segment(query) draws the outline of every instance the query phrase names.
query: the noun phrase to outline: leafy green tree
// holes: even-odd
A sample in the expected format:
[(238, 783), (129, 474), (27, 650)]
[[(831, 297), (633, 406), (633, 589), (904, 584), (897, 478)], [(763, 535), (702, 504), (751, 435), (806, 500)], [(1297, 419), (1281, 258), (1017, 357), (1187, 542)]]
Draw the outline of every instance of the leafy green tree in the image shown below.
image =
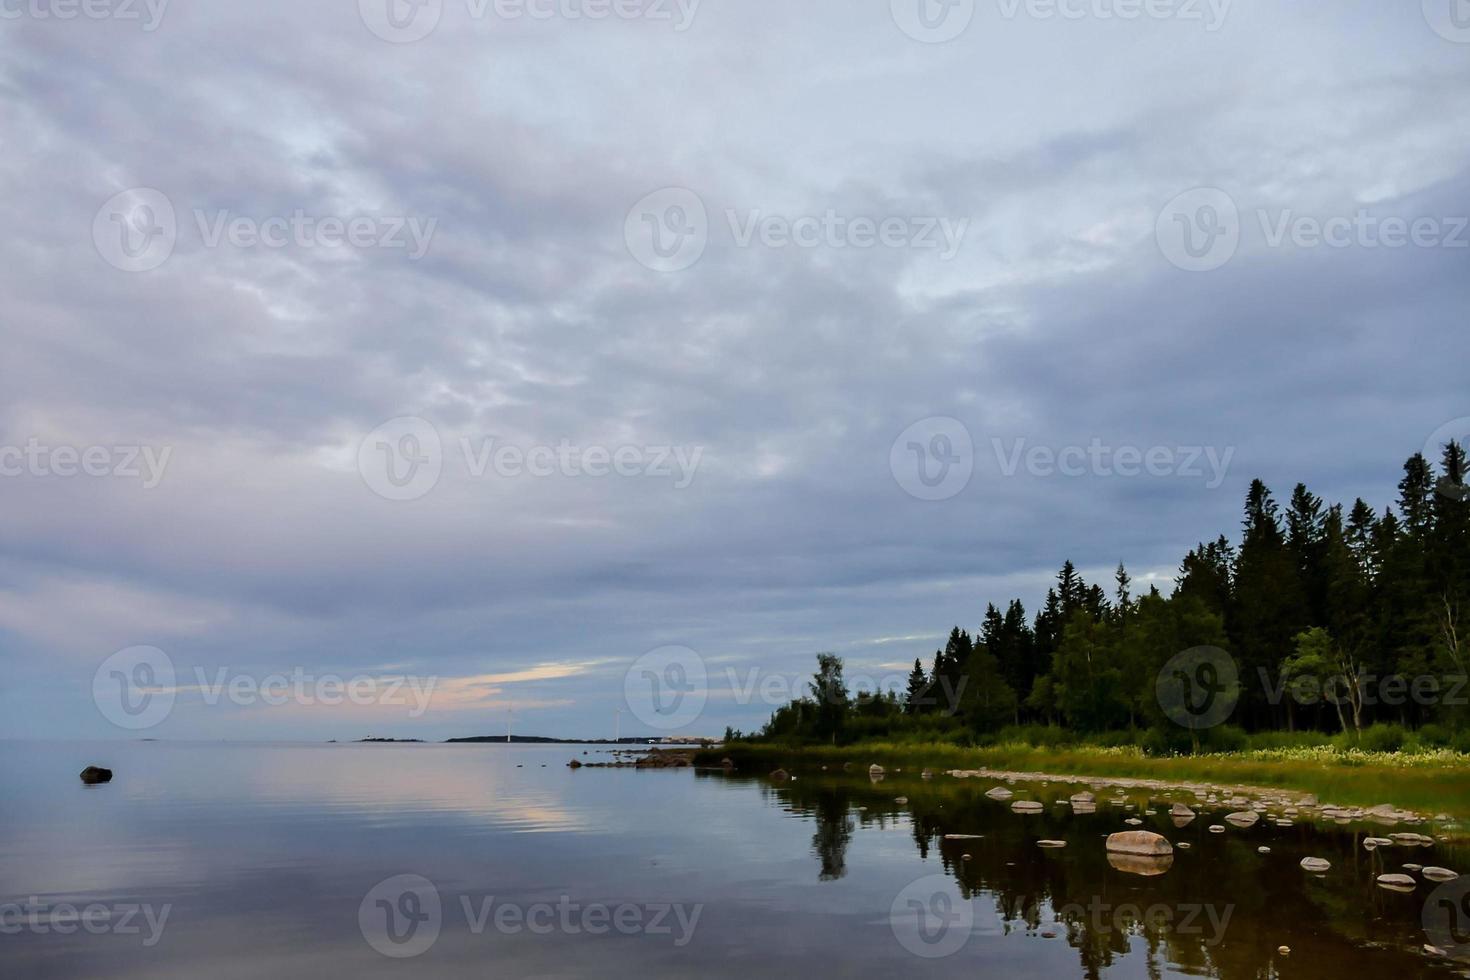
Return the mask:
[(1086, 609), (1078, 609), (1068, 621), (1054, 663), (1052, 675), (1058, 711), (1075, 730), (1086, 732), (1102, 731), (1116, 726), (1127, 714), (1127, 701), (1123, 690), (1122, 677), (1113, 655), (1106, 626), (1093, 618)]
[(834, 744), (842, 730), (850, 704), (849, 694), (843, 676), (843, 660), (833, 653), (818, 653), (818, 668), (810, 685), (811, 694), (816, 704), (815, 733), (819, 738), (830, 739)]

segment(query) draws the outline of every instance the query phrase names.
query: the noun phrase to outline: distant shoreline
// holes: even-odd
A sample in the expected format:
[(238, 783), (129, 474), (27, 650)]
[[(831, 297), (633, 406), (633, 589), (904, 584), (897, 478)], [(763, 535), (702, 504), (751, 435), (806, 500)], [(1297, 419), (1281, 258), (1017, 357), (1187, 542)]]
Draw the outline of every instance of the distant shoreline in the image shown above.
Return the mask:
[(372, 737), (353, 740), (355, 744), (541, 744), (601, 745), (634, 747), (683, 746), (701, 746), (719, 744), (717, 739), (654, 739), (631, 737), (614, 740), (511, 735), (513, 736), (479, 736), (452, 738), (436, 742), (420, 739), (377, 738)]

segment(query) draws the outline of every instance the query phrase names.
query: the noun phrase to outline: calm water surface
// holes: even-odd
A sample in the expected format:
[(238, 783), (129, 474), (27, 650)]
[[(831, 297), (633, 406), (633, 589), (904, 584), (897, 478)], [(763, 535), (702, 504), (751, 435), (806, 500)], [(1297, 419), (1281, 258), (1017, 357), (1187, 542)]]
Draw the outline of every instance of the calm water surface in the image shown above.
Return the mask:
[[(865, 774), (809, 773), (775, 787), (762, 775), (566, 768), (568, 759), (605, 760), (606, 753), (571, 746), (137, 744), (8, 744), (0, 755), (0, 972), (2, 977), (381, 977), (786, 976), (1225, 977), (1464, 976), (1470, 966), (1469, 885), (1417, 883), (1408, 895), (1378, 888), (1374, 877), (1412, 863), (1470, 870), (1470, 850), (1454, 844), (1365, 850), (1364, 836), (1440, 829), (1299, 823), (1208, 833), (1231, 807), (1200, 808), (1200, 818), (1181, 830), (1168, 819), (1168, 794), (1132, 793), (1133, 811), (1101, 801), (1091, 816), (1054, 803), (1083, 786), (1015, 786), (1016, 794), (1047, 802), (1046, 813), (1026, 817), (982, 795), (993, 783), (897, 775), (875, 784)], [(1137, 812), (1149, 828), (1193, 845), (1160, 874), (1143, 875), (1109, 864), (1102, 840)], [(86, 788), (76, 774), (93, 762), (118, 771), (113, 784)], [(1331, 872), (1313, 877), (1297, 866), (1308, 854), (1330, 860)], [(1425, 953), (1433, 938), (1463, 960)], [(1066, 848), (1044, 849), (1039, 839), (1065, 840)]]

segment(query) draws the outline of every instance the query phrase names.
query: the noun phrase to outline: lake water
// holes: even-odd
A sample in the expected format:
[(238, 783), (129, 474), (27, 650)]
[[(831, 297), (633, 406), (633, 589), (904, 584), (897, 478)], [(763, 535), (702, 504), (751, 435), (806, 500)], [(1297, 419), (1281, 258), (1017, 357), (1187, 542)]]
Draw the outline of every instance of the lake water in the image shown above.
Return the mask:
[[(566, 768), (568, 759), (606, 760), (606, 752), (574, 746), (137, 744), (3, 744), (0, 761), (0, 975), (6, 978), (456, 977), (761, 976), (1247, 977), (1452, 976), (1470, 971), (1470, 881), (1416, 884), (1407, 895), (1375, 886), (1375, 876), (1414, 863), (1470, 871), (1470, 850), (1460, 845), (1364, 849), (1364, 836), (1443, 828), (1299, 823), (1209, 833), (1231, 807), (1200, 808), (1200, 818), (1180, 830), (1167, 817), (1168, 801), (1194, 795), (1130, 792), (1135, 811), (1101, 801), (1090, 816), (1053, 803), (1083, 786), (1011, 787), (1047, 804), (1044, 814), (1028, 817), (982, 795), (992, 782), (897, 775), (873, 784), (864, 773), (811, 773), (775, 786), (763, 774)], [(1173, 841), (1190, 843), (1161, 874), (1143, 875), (1110, 864), (1102, 840), (1135, 814)], [(84, 787), (76, 774), (94, 762), (117, 770), (111, 785)], [(1332, 870), (1316, 877), (1298, 867), (1305, 855), (1328, 859)], [(1039, 839), (1065, 840), (1065, 849), (1042, 849)], [(1425, 953), (1434, 940), (1449, 956)]]

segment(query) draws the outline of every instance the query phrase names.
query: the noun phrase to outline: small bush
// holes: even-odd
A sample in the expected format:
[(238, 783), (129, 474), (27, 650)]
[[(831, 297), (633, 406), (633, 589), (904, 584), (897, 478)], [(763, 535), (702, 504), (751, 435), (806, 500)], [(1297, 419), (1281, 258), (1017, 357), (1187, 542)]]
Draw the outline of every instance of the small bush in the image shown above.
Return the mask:
[(1430, 747), (1443, 747), (1452, 745), (1453, 734), (1443, 726), (1431, 723), (1422, 726), (1417, 734), (1421, 744)]
[(1277, 750), (1320, 747), (1331, 744), (1331, 736), (1317, 731), (1275, 732), (1258, 732), (1248, 736), (1248, 749), (1253, 750)]
[(1402, 726), (1395, 724), (1375, 724), (1363, 730), (1360, 737), (1353, 731), (1346, 732), (1333, 737), (1331, 744), (1342, 752), (1357, 749), (1367, 752), (1397, 752), (1402, 748), (1409, 734)]
[(1233, 752), (1245, 750), (1248, 746), (1249, 738), (1243, 730), (1235, 726), (1227, 725), (1221, 725), (1201, 733), (1201, 750), (1207, 752)]

